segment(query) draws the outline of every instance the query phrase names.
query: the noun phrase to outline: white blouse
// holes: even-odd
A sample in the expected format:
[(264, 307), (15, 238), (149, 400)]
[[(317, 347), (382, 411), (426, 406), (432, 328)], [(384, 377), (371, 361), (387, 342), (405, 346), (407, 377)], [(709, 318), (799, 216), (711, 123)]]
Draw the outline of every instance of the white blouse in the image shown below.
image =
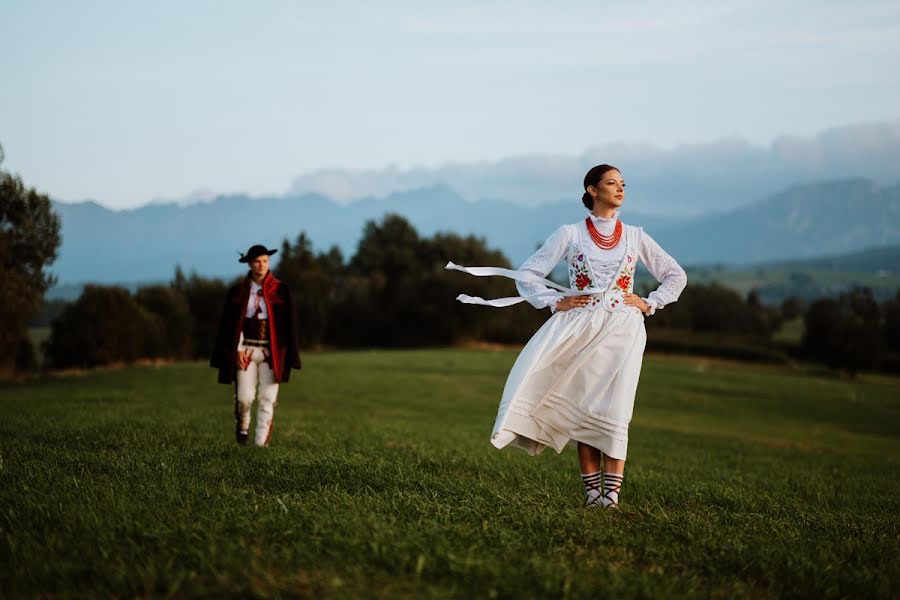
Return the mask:
[[(661, 285), (644, 299), (651, 308), (650, 314), (677, 300), (687, 283), (686, 273), (675, 260), (660, 247), (645, 231), (641, 236), (638, 248), (638, 258)], [(577, 233), (575, 225), (563, 225), (554, 232), (539, 249), (520, 266), (519, 270), (528, 271), (545, 278), (565, 256), (572, 239)], [(617, 271), (625, 252), (625, 244), (621, 243), (611, 250), (604, 250), (591, 243), (584, 246), (585, 253), (595, 276), (595, 287), (606, 289)], [(601, 234), (607, 236), (612, 234), (619, 212), (608, 218), (589, 216)], [(520, 295), (530, 296), (540, 292), (548, 292), (553, 290), (539, 283), (517, 281), (516, 285)], [(550, 307), (554, 312), (557, 302), (564, 296), (560, 294), (529, 298), (529, 302), (537, 308)]]

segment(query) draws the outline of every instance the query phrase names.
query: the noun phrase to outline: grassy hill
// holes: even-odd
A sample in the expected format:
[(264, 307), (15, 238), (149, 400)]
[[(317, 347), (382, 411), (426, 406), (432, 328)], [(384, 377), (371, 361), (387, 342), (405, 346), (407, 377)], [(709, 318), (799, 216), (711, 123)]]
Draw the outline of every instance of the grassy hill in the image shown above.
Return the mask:
[(648, 357), (638, 395), (620, 511), (585, 510), (574, 452), (530, 457), (519, 451), (497, 451), (487, 442), (499, 397), (515, 351), (438, 351), (308, 353), (301, 376), (282, 388), (271, 448), (238, 448), (232, 441), (230, 387), (214, 385), (214, 372), (200, 364), (101, 371), (0, 388), (0, 588), (11, 597), (51, 596), (306, 597), (720, 597), (896, 598), (900, 577), (900, 380), (873, 376), (854, 382), (775, 367), (744, 366), (706, 360)]

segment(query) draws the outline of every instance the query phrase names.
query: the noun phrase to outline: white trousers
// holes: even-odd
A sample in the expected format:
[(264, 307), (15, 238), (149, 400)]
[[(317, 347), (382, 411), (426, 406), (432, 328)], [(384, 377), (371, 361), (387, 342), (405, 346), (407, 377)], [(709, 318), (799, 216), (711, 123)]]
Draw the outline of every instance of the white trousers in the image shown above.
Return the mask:
[[(260, 348), (253, 348), (251, 359), (246, 369), (237, 369), (235, 401), (235, 416), (238, 427), (242, 432), (248, 432), (251, 418), (250, 413), (251, 406), (257, 394), (258, 386), (258, 405), (256, 415), (255, 443), (259, 446), (267, 446), (270, 438), (279, 385), (275, 380), (274, 374), (266, 359), (267, 350)], [(246, 348), (242, 345), (237, 349), (240, 353)]]

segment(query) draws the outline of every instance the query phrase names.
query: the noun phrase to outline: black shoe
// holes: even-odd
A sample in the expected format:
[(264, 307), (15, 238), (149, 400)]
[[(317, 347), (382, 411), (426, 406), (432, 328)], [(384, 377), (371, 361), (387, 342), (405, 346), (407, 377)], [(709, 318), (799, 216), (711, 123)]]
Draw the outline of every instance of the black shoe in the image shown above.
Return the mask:
[(243, 432), (239, 430), (236, 433), (236, 440), (239, 445), (246, 445), (250, 433), (245, 431)]

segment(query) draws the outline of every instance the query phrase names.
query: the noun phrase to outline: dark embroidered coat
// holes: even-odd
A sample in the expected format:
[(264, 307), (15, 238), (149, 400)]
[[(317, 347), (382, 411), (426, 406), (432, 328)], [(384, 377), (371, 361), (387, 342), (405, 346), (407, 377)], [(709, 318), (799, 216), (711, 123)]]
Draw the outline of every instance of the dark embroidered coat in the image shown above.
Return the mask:
[[(268, 314), (270, 353), (269, 363), (274, 373), (275, 381), (281, 383), (289, 381), (291, 369), (301, 369), (301, 361), (299, 355), (293, 305), (289, 288), (269, 271), (262, 283), (262, 290)], [(250, 293), (250, 274), (242, 282), (231, 287), (226, 295), (210, 365), (219, 370), (218, 377), (219, 383), (230, 384), (235, 381), (237, 352)]]

